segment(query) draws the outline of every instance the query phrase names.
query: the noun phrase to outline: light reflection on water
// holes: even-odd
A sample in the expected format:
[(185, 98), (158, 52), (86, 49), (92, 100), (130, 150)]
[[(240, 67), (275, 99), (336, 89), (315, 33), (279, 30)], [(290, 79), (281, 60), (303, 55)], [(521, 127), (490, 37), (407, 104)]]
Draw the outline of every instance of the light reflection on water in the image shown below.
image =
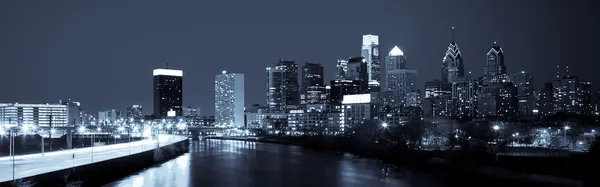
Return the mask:
[(107, 185), (105, 186), (166, 186), (229, 186), (234, 187), (257, 186), (265, 187), (274, 186), (315, 186), (334, 187), (393, 186), (408, 187), (417, 186), (436, 187), (440, 186), (430, 176), (408, 172), (393, 172), (386, 176), (382, 171), (383, 165), (377, 160), (358, 158), (348, 154), (338, 154), (314, 151), (293, 146), (237, 141), (207, 140), (190, 143), (190, 152), (161, 164)]

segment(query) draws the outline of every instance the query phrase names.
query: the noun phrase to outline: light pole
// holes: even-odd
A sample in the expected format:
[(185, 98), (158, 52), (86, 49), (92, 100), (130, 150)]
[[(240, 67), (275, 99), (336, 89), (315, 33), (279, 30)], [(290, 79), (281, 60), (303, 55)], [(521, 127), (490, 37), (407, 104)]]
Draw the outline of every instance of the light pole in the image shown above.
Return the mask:
[[(566, 143), (567, 141), (567, 137), (566, 139), (567, 133), (567, 131), (571, 129), (570, 128), (569, 126), (565, 126), (564, 129), (564, 133), (563, 137), (565, 141)], [(567, 145), (568, 147), (568, 142)]]
[(44, 148), (45, 146), (43, 134), (43, 130), (40, 130), (41, 144), (41, 148), (42, 156), (44, 156), (44, 152), (45, 152)]

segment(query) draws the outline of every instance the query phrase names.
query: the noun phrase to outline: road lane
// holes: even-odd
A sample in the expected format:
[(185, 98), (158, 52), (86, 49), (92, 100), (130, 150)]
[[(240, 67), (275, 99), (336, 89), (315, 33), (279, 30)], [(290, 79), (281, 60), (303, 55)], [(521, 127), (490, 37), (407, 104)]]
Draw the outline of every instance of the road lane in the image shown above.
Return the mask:
[[(50, 172), (108, 160), (142, 152), (156, 148), (158, 143), (161, 147), (170, 144), (187, 139), (187, 137), (174, 135), (160, 135), (158, 140), (144, 140), (128, 143), (91, 147), (52, 152), (48, 152), (43, 155), (41, 153), (25, 155), (19, 155), (15, 156), (14, 165), (15, 179), (27, 177)], [(9, 157), (0, 157), (0, 182), (13, 180), (13, 160)], [(93, 151), (93, 162), (92, 159), (92, 149)]]

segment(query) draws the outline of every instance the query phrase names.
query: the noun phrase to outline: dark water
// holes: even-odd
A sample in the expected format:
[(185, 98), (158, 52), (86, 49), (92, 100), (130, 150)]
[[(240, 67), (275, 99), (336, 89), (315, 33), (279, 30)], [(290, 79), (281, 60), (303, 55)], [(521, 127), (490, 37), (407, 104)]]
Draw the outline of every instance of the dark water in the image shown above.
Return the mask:
[[(364, 187), (387, 186), (410, 187), (437, 187), (442, 186), (433, 178), (426, 174), (412, 172), (386, 166), (377, 160), (360, 158), (347, 154), (339, 154), (315, 151), (294, 146), (226, 140), (206, 140), (191, 143), (190, 152), (167, 162), (114, 182), (106, 186), (159, 186), (163, 187), (172, 186), (215, 186), (238, 187), (254, 186), (261, 187), (291, 187), (295, 186), (304, 187), (322, 186), (327, 187)], [(382, 171), (383, 167), (390, 168), (388, 174)]]

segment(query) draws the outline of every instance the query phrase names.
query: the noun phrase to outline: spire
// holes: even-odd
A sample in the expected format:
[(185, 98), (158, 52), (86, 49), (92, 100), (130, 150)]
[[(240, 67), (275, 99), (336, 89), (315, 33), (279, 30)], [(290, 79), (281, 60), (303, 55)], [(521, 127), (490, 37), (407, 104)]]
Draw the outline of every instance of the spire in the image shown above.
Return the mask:
[(454, 43), (454, 27), (452, 27), (451, 34), (451, 43), (455, 44)]

